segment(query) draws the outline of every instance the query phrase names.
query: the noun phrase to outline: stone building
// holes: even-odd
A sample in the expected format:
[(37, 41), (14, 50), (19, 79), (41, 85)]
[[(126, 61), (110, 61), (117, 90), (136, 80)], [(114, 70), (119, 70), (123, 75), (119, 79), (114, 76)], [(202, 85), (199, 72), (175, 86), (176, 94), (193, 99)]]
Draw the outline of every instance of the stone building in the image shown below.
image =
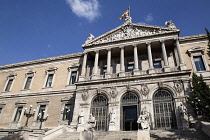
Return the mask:
[[(183, 37), (179, 37), (180, 30), (170, 21), (166, 22), (166, 27), (138, 24), (133, 23), (128, 19), (124, 24), (96, 38), (91, 33), (83, 45), (84, 52), (43, 59), (13, 64), (0, 66), (0, 129), (6, 131), (26, 128), (31, 130), (40, 128), (47, 129), (54, 129), (60, 126), (65, 126), (70, 131), (75, 131), (80, 132), (86, 130), (90, 114), (95, 118), (96, 122), (95, 131), (132, 131), (138, 129), (137, 121), (140, 115), (147, 113), (149, 118), (149, 125), (151, 129), (169, 129), (173, 128), (178, 129), (188, 128), (189, 121), (193, 120), (193, 113), (186, 99), (190, 94), (191, 90), (191, 78), (192, 72), (203, 75), (207, 83), (210, 83), (209, 60), (207, 54), (207, 46), (208, 40), (205, 34)], [(30, 118), (25, 115), (29, 112), (33, 114)], [(44, 122), (40, 122), (41, 117), (48, 119)], [(186, 113), (182, 114), (183, 109)]]

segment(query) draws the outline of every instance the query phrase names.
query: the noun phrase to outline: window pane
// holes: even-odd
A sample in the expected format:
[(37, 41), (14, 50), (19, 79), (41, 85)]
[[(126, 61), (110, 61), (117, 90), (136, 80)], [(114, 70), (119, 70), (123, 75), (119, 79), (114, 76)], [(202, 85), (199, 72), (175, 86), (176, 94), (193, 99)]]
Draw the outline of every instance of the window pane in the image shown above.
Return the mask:
[(201, 56), (197, 56), (193, 58), (195, 59), (194, 60), (197, 72), (198, 71), (204, 71), (205, 69), (205, 67)]
[(73, 71), (71, 74), (71, 77), (70, 84), (74, 84), (76, 81), (77, 71)]
[(128, 73), (129, 72), (134, 70), (134, 65), (133, 64), (129, 64), (127, 68), (128, 69)]
[(51, 87), (52, 86), (53, 74), (49, 74), (47, 80), (46, 87)]
[(20, 118), (23, 107), (18, 107), (16, 113), (14, 120), (16, 122), (18, 122)]
[(40, 120), (38, 119), (42, 117), (43, 116), (44, 116), (45, 111), (46, 107), (46, 105), (41, 105), (39, 109), (38, 116), (37, 115), (37, 120)]
[(24, 89), (29, 89), (32, 79), (32, 77), (28, 77), (25, 85)]
[(9, 79), (9, 80), (6, 87), (5, 91), (9, 91), (11, 87), (13, 80), (14, 79)]
[(157, 61), (153, 62), (153, 64), (154, 68), (162, 68), (161, 61)]

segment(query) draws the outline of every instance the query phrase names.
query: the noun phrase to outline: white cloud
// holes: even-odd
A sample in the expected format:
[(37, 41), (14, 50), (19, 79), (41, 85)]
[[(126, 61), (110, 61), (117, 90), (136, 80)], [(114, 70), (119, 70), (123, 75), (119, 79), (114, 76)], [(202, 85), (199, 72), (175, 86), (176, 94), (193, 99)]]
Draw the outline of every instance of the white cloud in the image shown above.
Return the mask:
[(150, 13), (144, 18), (146, 22), (150, 22), (154, 20), (154, 19), (151, 13)]
[(100, 16), (99, 8), (100, 6), (98, 1), (96, 0), (66, 0), (66, 1), (69, 5), (73, 12), (75, 14), (80, 17), (86, 18), (87, 20), (91, 22), (96, 18)]

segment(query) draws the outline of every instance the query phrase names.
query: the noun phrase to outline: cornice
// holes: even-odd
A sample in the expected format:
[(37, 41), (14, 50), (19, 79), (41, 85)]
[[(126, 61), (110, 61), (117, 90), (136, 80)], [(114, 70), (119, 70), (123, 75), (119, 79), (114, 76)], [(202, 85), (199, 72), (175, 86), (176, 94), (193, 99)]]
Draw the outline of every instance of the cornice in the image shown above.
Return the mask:
[(191, 41), (203, 39), (207, 39), (207, 34), (200, 34), (196, 35), (188, 36), (183, 37), (179, 37), (179, 40), (180, 42)]
[(29, 61), (18, 63), (11, 64), (7, 65), (0, 66), (0, 70), (6, 69), (9, 68), (13, 68), (25, 66), (29, 65), (38, 64), (42, 63), (55, 61), (67, 59), (78, 57), (80, 57), (84, 54), (81, 52), (80, 53), (76, 53), (72, 54), (64, 55), (53, 57), (41, 59)]

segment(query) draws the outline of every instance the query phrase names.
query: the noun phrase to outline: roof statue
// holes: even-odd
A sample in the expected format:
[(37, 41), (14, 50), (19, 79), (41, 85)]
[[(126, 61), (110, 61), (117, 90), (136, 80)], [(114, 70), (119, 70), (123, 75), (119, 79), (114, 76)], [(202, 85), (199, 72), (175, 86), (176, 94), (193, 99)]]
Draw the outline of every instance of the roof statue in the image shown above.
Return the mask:
[(128, 24), (132, 23), (132, 18), (128, 15), (126, 15), (124, 24)]
[(171, 20), (167, 21), (166, 20), (165, 24), (167, 27), (172, 28), (176, 28), (175, 24), (171, 22), (173, 21)]
[(94, 35), (90, 34), (89, 35), (89, 36), (86, 41), (85, 43), (86, 43), (94, 39)]

